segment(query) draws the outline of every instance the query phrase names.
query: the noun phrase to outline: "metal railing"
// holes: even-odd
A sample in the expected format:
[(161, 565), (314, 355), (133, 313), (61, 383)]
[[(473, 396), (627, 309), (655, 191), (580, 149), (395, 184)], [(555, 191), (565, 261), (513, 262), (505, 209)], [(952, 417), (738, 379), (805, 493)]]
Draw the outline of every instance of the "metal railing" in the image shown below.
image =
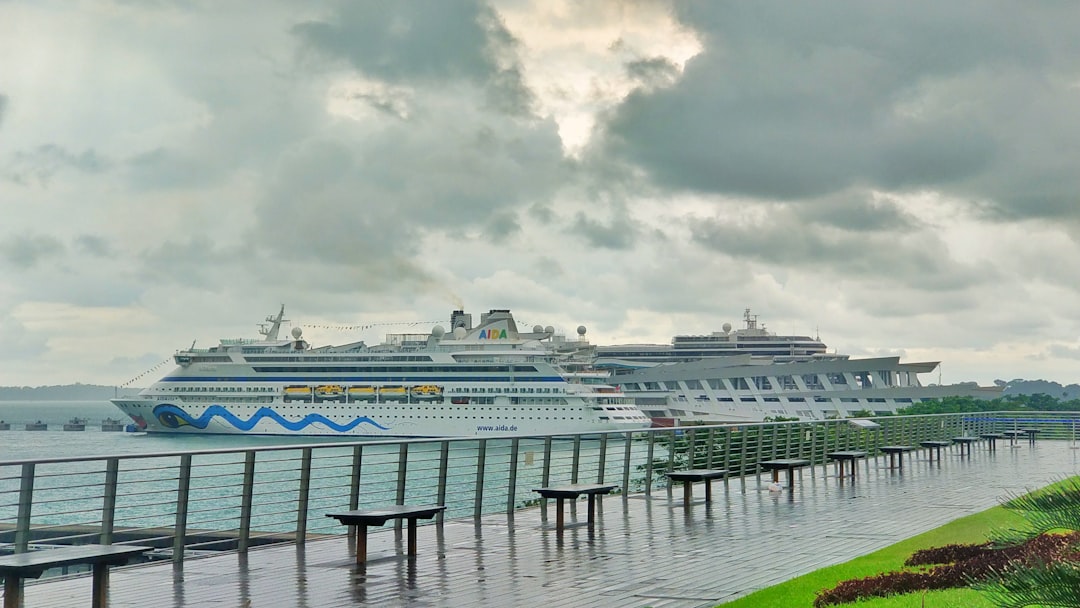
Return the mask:
[(151, 545), (176, 562), (202, 551), (245, 550), (258, 544), (292, 542), (345, 532), (338, 523), (324, 516), (326, 512), (407, 503), (443, 504), (448, 518), (474, 517), (503, 512), (512, 518), (516, 510), (540, 502), (531, 490), (548, 485), (578, 482), (618, 482), (624, 495), (667, 488), (666, 471), (687, 468), (726, 468), (745, 492), (748, 478), (761, 474), (758, 462), (778, 458), (809, 458), (811, 475), (824, 474), (828, 451), (859, 449), (876, 457), (882, 445), (918, 445), (921, 441), (1021, 428), (1038, 428), (1040, 438), (1077, 441), (1080, 413), (995, 412), (871, 418), (880, 428), (864, 429), (845, 419), (810, 422), (786, 422), (665, 428), (603, 434), (526, 437), (394, 440), (192, 451), (138, 455), (0, 461), (0, 547), (23, 553), (36, 544), (123, 543)]

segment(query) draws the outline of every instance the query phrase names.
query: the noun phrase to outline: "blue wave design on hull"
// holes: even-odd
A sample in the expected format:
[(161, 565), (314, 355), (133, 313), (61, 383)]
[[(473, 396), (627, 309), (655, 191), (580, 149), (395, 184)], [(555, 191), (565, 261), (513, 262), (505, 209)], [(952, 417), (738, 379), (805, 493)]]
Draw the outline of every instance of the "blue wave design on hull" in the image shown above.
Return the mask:
[(248, 420), (243, 420), (219, 405), (211, 405), (197, 418), (174, 404), (160, 404), (153, 409), (153, 414), (161, 424), (168, 428), (177, 429), (183, 426), (191, 426), (201, 430), (206, 429), (210, 422), (215, 416), (223, 419), (235, 428), (244, 431), (251, 431), (258, 422), (265, 418), (270, 418), (289, 431), (300, 431), (316, 423), (322, 423), (334, 431), (347, 432), (362, 424), (369, 424), (382, 431), (388, 431), (389, 427), (384, 427), (365, 415), (345, 424), (339, 424), (319, 414), (312, 413), (297, 421), (291, 421), (283, 417), (273, 409), (261, 406)]

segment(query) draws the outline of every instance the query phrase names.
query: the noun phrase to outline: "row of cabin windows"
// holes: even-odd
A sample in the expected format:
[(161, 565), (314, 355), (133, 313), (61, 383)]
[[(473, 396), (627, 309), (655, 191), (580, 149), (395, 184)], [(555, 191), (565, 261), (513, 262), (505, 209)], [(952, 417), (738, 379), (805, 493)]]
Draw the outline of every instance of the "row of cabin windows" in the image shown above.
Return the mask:
[[(751, 385), (758, 390), (773, 390), (774, 383), (769, 376), (727, 378), (734, 390), (750, 390)], [(661, 386), (666, 390), (681, 390), (680, 382), (676, 381), (627, 383), (628, 390), (661, 390)], [(853, 374), (855, 385), (861, 388), (871, 388), (875, 386), (872, 375), (868, 372), (858, 372)], [(776, 385), (785, 390), (796, 390), (800, 389), (791, 375), (776, 377)], [(808, 389), (825, 389), (817, 374), (808, 374), (800, 376)], [(846, 386), (850, 383), (842, 373), (829, 373), (824, 375), (832, 386)], [(875, 374), (879, 379), (878, 386), (893, 386), (892, 372), (880, 371)], [(706, 379), (705, 383), (713, 390), (727, 390), (722, 379)], [(687, 390), (699, 390), (703, 388), (701, 381), (694, 379), (684, 380)]]

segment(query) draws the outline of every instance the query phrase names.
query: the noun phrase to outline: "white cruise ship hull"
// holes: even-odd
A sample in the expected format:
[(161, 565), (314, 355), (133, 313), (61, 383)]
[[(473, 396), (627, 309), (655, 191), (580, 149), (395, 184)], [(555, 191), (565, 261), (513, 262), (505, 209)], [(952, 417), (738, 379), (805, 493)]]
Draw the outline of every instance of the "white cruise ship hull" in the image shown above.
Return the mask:
[(300, 436), (412, 437), (536, 435), (635, 430), (650, 427), (651, 421), (636, 416), (623, 420), (613, 420), (619, 413), (611, 411), (604, 421), (590, 406), (553, 412), (542, 408), (489, 405), (472, 407), (452, 404), (342, 404), (272, 403), (185, 404), (181, 402), (134, 398), (118, 398), (111, 402), (132, 419), (139, 430), (155, 433), (277, 435)]

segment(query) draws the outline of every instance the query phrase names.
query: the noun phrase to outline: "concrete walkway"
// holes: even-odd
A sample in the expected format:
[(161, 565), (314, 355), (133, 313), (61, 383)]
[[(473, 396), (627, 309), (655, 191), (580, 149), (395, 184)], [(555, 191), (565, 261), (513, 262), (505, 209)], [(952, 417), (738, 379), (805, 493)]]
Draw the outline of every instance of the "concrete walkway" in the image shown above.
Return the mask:
[[(1080, 453), (1066, 442), (1039, 441), (1035, 446), (1010, 447), (999, 442), (996, 453), (977, 443), (970, 457), (961, 456), (956, 448), (945, 449), (943, 462), (928, 463), (925, 450), (909, 453), (903, 474), (887, 469), (888, 458), (858, 462), (858, 480), (841, 483), (831, 466), (802, 471), (792, 491), (770, 492), (768, 475), (715, 486), (713, 505), (703, 504), (704, 486), (695, 487), (696, 503), (684, 510), (681, 489), (652, 495), (612, 496), (603, 499), (595, 534), (580, 525), (568, 528), (560, 539), (553, 529), (554, 504), (518, 512), (511, 521), (504, 515), (420, 527), (418, 556), (413, 562), (399, 557), (405, 536), (387, 528), (369, 533), (369, 563), (363, 569), (355, 565), (346, 537), (310, 542), (304, 547), (284, 546), (253, 550), (245, 557), (232, 554), (190, 560), (177, 572), (168, 563), (113, 569), (110, 607), (169, 608), (222, 606), (245, 608), (379, 606), (633, 607), (708, 607), (831, 564), (840, 563), (994, 505), (1010, 493), (1022, 492), (1077, 473)], [(27, 585), (26, 608), (89, 606), (90, 578), (74, 577)], [(570, 521), (585, 521), (585, 503), (577, 503)]]

